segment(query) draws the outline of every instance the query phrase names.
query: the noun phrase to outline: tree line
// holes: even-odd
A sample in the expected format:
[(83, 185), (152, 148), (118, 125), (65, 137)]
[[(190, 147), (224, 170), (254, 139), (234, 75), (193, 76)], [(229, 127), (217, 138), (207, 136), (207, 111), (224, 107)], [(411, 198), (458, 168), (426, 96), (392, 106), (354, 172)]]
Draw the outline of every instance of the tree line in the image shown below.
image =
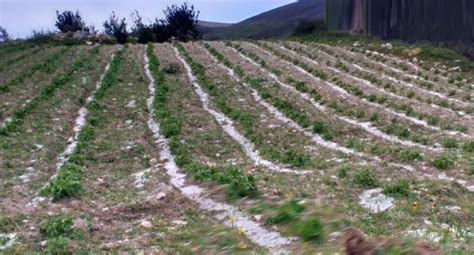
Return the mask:
[[(173, 5), (168, 7), (163, 11), (164, 15), (163, 19), (156, 19), (148, 24), (144, 23), (142, 17), (136, 9), (131, 15), (132, 26), (129, 32), (128, 25), (126, 19), (118, 16), (113, 12), (103, 24), (105, 34), (113, 38), (119, 43), (123, 44), (127, 42), (130, 37), (134, 37), (139, 43), (158, 42), (164, 42), (173, 39), (183, 41), (195, 40), (201, 38), (201, 34), (198, 28), (198, 21), (199, 11), (195, 10), (194, 6), (184, 3), (180, 5)], [(91, 26), (87, 26), (78, 10), (75, 12), (68, 10), (62, 12), (56, 11), (56, 16), (55, 27), (62, 33), (68, 34), (79, 32), (88, 35), (97, 33), (95, 27)], [(8, 41), (9, 37), (6, 29), (0, 27), (0, 41)], [(37, 34), (44, 34), (48, 37), (52, 32), (43, 32), (33, 31), (33, 37)]]

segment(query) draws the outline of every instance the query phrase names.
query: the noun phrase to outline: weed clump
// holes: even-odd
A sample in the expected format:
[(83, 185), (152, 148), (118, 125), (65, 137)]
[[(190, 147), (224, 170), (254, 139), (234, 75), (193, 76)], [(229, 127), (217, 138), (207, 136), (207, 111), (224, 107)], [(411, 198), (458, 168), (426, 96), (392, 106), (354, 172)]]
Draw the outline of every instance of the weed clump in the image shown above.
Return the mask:
[(458, 143), (457, 142), (455, 139), (449, 138), (450, 139), (445, 139), (442, 144), (443, 144), (444, 149), (445, 148), (452, 149), (452, 148), (456, 148), (458, 147)]
[(296, 231), (300, 237), (301, 236), (305, 241), (312, 241), (316, 242), (321, 241), (324, 235), (324, 229), (322, 224), (318, 217), (312, 217), (307, 219), (303, 220), (296, 225)]
[(432, 165), (441, 170), (448, 170), (454, 167), (455, 162), (455, 158), (453, 156), (447, 155), (442, 155), (437, 157), (432, 161)]
[(49, 217), (41, 222), (39, 228), (40, 233), (47, 241), (47, 245), (44, 250), (44, 254), (70, 254), (69, 239), (78, 239), (82, 237), (82, 234), (73, 228), (73, 218), (69, 216), (63, 215), (58, 215)]
[(276, 224), (292, 222), (292, 221), (296, 220), (299, 215), (306, 209), (305, 206), (298, 203), (299, 201), (293, 199), (286, 202), (278, 208), (276, 214), (269, 218), (268, 218), (267, 222), (271, 224)]
[(384, 194), (397, 197), (409, 197), (410, 195), (410, 185), (408, 181), (406, 180), (401, 180), (397, 182), (392, 184), (388, 184), (384, 186), (383, 191)]
[(42, 195), (47, 196), (52, 196), (54, 201), (60, 200), (61, 198), (70, 197), (76, 197), (80, 196), (83, 192), (82, 181), (83, 177), (83, 173), (80, 166), (70, 163), (63, 166), (60, 170), (58, 174), (41, 192)]
[(400, 151), (399, 156), (400, 159), (405, 162), (412, 162), (423, 159), (420, 152), (415, 150), (411, 150), (407, 149), (408, 150), (404, 150)]
[(356, 186), (362, 188), (375, 188), (379, 186), (379, 182), (378, 181), (373, 175), (370, 170), (366, 169), (362, 169), (364, 170), (361, 170), (355, 174), (352, 180), (352, 183)]

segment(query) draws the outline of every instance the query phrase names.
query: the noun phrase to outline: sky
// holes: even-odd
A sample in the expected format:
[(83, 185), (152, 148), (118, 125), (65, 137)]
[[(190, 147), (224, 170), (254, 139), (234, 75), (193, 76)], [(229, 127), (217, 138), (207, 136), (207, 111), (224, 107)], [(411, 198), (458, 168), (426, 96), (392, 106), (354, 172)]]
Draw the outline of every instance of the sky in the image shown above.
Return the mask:
[[(128, 23), (131, 23), (130, 14), (135, 9), (139, 11), (145, 23), (157, 17), (162, 18), (163, 10), (168, 6), (174, 4), (181, 4), (184, 0), (74, 0), (0, 0), (0, 25), (7, 29), (10, 35), (15, 38), (24, 38), (31, 34), (32, 30), (54, 30), (55, 10), (79, 10), (83, 18), (88, 25), (93, 25), (98, 29), (102, 30), (102, 24), (110, 14), (114, 11), (118, 16), (127, 18)], [(231, 23), (235, 23), (258, 14), (295, 1), (296, 0), (187, 0), (188, 4), (194, 5), (196, 9), (200, 11), (199, 20)]]

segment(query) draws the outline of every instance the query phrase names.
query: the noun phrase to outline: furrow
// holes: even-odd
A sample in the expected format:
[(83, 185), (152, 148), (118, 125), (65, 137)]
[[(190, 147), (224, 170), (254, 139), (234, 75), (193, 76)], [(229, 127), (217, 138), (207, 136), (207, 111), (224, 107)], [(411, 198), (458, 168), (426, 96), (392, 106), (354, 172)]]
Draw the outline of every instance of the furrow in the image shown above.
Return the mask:
[[(391, 115), (396, 116), (403, 119), (413, 123), (424, 127), (428, 129), (440, 132), (444, 132), (448, 135), (456, 135), (455, 131), (443, 131), (439, 128), (428, 124), (427, 121), (417, 119), (406, 115), (407, 114), (397, 112), (393, 110), (385, 108), (383, 106), (373, 102), (371, 102), (364, 98), (359, 98), (355, 96), (345, 89), (338, 86), (330, 82), (321, 80), (321, 79), (315, 76), (299, 66), (293, 64), (279, 57), (279, 60), (283, 62), (297, 70), (302, 73), (306, 74), (314, 80), (319, 83), (325, 84), (329, 88), (337, 93), (339, 93), (347, 97), (357, 101), (361, 101), (365, 104), (371, 106), (387, 113)], [(251, 44), (252, 46), (263, 52), (268, 55), (272, 55), (271, 53), (259, 46)], [(467, 136), (464, 133), (463, 136)]]
[[(432, 96), (440, 98), (460, 105), (463, 107), (469, 106), (469, 103), (461, 100), (449, 97), (442, 93), (429, 90), (420, 87), (408, 82), (406, 82), (398, 78), (393, 77), (386, 75), (382, 73), (376, 73), (381, 75), (384, 78), (401, 85), (405, 87), (413, 89), (420, 93), (428, 94)], [(363, 59), (370, 62), (370, 63), (377, 64), (383, 67), (392, 71), (410, 78), (417, 79), (416, 76), (407, 74), (401, 70), (400, 70), (377, 61), (374, 61), (361, 54), (360, 55)], [(354, 63), (349, 63), (358, 69), (362, 71), (374, 74), (375, 72), (371, 70), (368, 70)], [(349, 55), (354, 55), (355, 53), (348, 51), (344, 49), (340, 49), (345, 53)], [(327, 53), (324, 55), (328, 55)]]
[[(150, 96), (148, 99), (149, 117), (148, 124), (153, 133), (156, 140), (156, 144), (160, 147), (160, 159), (165, 162), (165, 168), (170, 178), (171, 184), (182, 192), (187, 197), (198, 204), (204, 210), (216, 213), (215, 216), (219, 221), (223, 221), (227, 226), (236, 226), (244, 230), (247, 237), (254, 242), (259, 245), (266, 248), (275, 253), (289, 253), (284, 247), (292, 242), (292, 238), (287, 238), (283, 237), (277, 232), (267, 230), (258, 223), (254, 221), (247, 215), (241, 212), (234, 206), (219, 202), (206, 198), (204, 189), (195, 185), (185, 186), (186, 176), (177, 165), (171, 153), (169, 142), (164, 136), (160, 134), (160, 125), (154, 119), (154, 108), (152, 107), (155, 96), (155, 81), (151, 73), (149, 66), (149, 59), (145, 54), (145, 66), (146, 74), (150, 82), (149, 86)], [(187, 75), (191, 81), (196, 81), (196, 78), (192, 75), (191, 68), (179, 54), (176, 48), (175, 49), (177, 58), (181, 61), (186, 68)], [(235, 221), (228, 220), (235, 217)]]
[[(255, 148), (254, 144), (250, 141), (237, 130), (234, 125), (234, 122), (224, 114), (215, 110), (210, 107), (210, 103), (209, 96), (202, 88), (199, 84), (196, 77), (192, 75), (192, 71), (190, 67), (180, 55), (178, 50), (174, 48), (177, 57), (182, 63), (186, 70), (188, 77), (193, 85), (203, 105), (203, 107), (207, 112), (213, 116), (215, 120), (219, 123), (224, 131), (234, 140), (242, 147), (246, 155), (254, 162), (256, 166), (262, 166), (272, 171), (289, 173), (304, 174), (314, 172), (312, 171), (306, 171), (291, 169), (281, 165), (279, 165), (264, 159), (260, 156), (260, 152)], [(235, 76), (231, 70), (228, 70), (229, 75), (233, 78), (235, 78)]]
[[(329, 114), (331, 114), (340, 120), (350, 125), (355, 126), (367, 132), (374, 136), (390, 142), (399, 144), (410, 147), (416, 147), (421, 148), (427, 150), (443, 150), (441, 149), (423, 145), (411, 142), (412, 141), (402, 140), (397, 137), (389, 135), (383, 132), (368, 122), (360, 122), (354, 119), (347, 117), (338, 115), (333, 111)], [(273, 80), (282, 87), (291, 92), (311, 103), (313, 107), (323, 112), (329, 112), (329, 109), (315, 101), (311, 96), (306, 93), (299, 92), (295, 87), (285, 83), (279, 79), (277, 75), (267, 70), (260, 64), (239, 52), (235, 48), (230, 48), (235, 52), (241, 57), (249, 62), (253, 65), (256, 66), (265, 73)]]

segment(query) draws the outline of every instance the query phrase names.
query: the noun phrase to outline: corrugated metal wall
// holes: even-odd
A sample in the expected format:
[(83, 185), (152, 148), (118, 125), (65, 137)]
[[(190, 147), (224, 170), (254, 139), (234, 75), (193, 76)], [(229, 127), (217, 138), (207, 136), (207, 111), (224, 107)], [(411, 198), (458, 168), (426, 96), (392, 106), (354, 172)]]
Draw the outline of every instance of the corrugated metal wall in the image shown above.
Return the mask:
[(327, 19), (329, 30), (340, 30), (358, 32), (390, 39), (417, 40), (444, 41), (458, 40), (467, 41), (474, 41), (474, 0), (327, 0)]

